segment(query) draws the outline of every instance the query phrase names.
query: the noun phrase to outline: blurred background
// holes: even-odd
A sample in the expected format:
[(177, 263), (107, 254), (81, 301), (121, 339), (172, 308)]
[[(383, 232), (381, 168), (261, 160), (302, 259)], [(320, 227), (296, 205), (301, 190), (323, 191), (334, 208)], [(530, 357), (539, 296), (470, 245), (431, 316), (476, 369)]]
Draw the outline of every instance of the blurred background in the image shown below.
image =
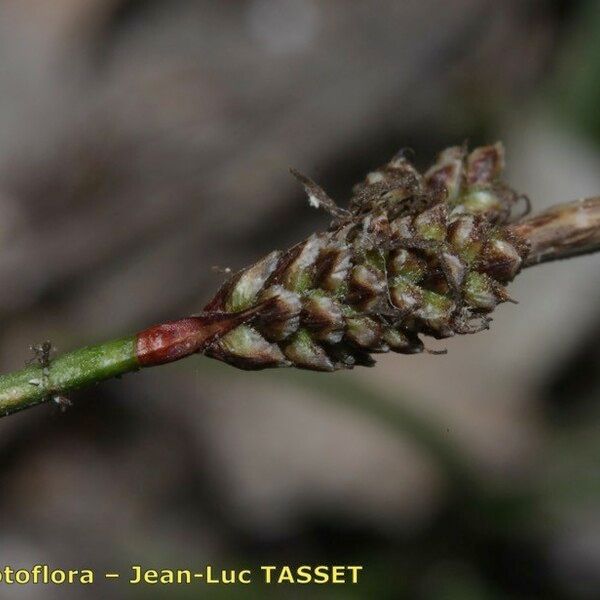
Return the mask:
[[(445, 145), (505, 141), (510, 183), (530, 196), (535, 208), (600, 192), (600, 3), (594, 1), (478, 0), (420, 0), (364, 2), (301, 0), (2, 0), (0, 12), (0, 370), (18, 369), (31, 355), (29, 345), (49, 338), (60, 351), (139, 330), (154, 322), (199, 311), (224, 279), (212, 266), (240, 268), (273, 248), (286, 248), (327, 223), (327, 217), (308, 208), (299, 185), (287, 173), (290, 165), (311, 176), (343, 203), (353, 184), (404, 146), (413, 148), (419, 165), (426, 165)], [(29, 566), (40, 562), (63, 568), (126, 569), (132, 562), (160, 568), (316, 563), (365, 565), (361, 586), (136, 589), (112, 582), (85, 588), (43, 587), (4, 588), (1, 597), (35, 598), (274, 597), (456, 599), (598, 598), (600, 586), (600, 285), (597, 255), (527, 270), (510, 288), (520, 303), (499, 308), (490, 332), (447, 341), (448, 356), (380, 356), (376, 368), (331, 375), (281, 371), (244, 373), (199, 356), (73, 394), (75, 406), (64, 415), (46, 405), (0, 421), (0, 565)]]

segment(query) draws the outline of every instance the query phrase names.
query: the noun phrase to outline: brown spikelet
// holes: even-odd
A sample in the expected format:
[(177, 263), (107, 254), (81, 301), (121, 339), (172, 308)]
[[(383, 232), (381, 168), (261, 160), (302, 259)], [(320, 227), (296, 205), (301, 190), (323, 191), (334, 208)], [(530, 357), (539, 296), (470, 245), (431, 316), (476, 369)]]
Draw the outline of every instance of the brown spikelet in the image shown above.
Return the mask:
[(405, 157), (396, 157), (355, 186), (348, 210), (339, 208), (315, 182), (293, 171), (306, 190), (312, 206), (323, 208), (334, 218), (328, 231), (316, 234), (285, 252), (274, 252), (231, 278), (208, 304), (205, 310), (231, 312), (247, 310), (260, 304), (268, 307), (209, 346), (204, 353), (241, 368), (250, 369), (285, 366), (324, 371), (374, 364), (370, 354), (391, 351), (406, 354), (422, 352), (424, 348), (420, 335), (444, 338), (488, 328), (489, 315), (499, 303), (511, 300), (504, 286), (519, 272), (529, 248), (507, 228), (513, 207), (521, 198), (499, 179), (504, 165), (504, 150), (500, 143), (467, 152), (464, 147), (451, 147), (442, 152), (434, 165), (421, 175)]

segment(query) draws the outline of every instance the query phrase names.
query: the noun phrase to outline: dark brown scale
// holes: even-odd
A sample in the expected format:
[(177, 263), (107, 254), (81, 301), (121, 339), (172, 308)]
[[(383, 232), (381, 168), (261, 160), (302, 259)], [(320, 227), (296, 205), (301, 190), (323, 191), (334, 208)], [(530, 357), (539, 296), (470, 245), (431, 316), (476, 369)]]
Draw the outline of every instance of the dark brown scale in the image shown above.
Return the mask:
[(352, 254), (346, 245), (339, 244), (325, 247), (321, 250), (320, 254), (315, 266), (315, 284), (326, 291), (335, 292), (340, 286), (346, 282), (347, 276), (349, 271), (352, 266)]
[(373, 269), (363, 264), (353, 266), (348, 279), (349, 292), (346, 297), (346, 301), (355, 308), (363, 312), (371, 312), (375, 310), (379, 304), (387, 286), (387, 282), (382, 272)]
[(268, 288), (262, 293), (260, 298), (262, 302), (273, 299), (273, 303), (269, 314), (257, 317), (256, 327), (267, 340), (277, 342), (286, 339), (298, 329), (300, 325), (300, 317), (302, 309), (302, 302), (298, 294), (289, 291), (279, 285), (275, 285)]
[(304, 302), (302, 313), (302, 321), (304, 326), (311, 331), (313, 331), (315, 339), (323, 342), (327, 342), (332, 344), (339, 343), (343, 337), (346, 325), (346, 322), (341, 308), (339, 302), (328, 296), (315, 296), (308, 297)]

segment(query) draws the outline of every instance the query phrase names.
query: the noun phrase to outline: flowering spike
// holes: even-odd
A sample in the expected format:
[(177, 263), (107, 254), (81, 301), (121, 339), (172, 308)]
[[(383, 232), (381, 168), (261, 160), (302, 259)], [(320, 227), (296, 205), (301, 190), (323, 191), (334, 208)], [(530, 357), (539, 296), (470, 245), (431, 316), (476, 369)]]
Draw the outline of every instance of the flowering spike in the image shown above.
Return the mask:
[(247, 310), (258, 302), (272, 301), (267, 311), (259, 311), (252, 323), (245, 322), (209, 347), (206, 354), (244, 368), (261, 368), (287, 365), (325, 371), (371, 363), (368, 353), (393, 351), (410, 354), (425, 350), (419, 334), (444, 338), (488, 328), (488, 315), (499, 303), (511, 300), (503, 286), (518, 273), (527, 255), (527, 245), (507, 228), (511, 208), (519, 196), (499, 181), (504, 164), (504, 149), (500, 143), (467, 151), (465, 147), (453, 147), (444, 151), (423, 176), (403, 155), (374, 171), (355, 187), (349, 210), (341, 209), (314, 181), (292, 170), (305, 189), (311, 205), (323, 208), (334, 217), (328, 231), (314, 235), (285, 253), (273, 253), (231, 279), (208, 305), (211, 310)]

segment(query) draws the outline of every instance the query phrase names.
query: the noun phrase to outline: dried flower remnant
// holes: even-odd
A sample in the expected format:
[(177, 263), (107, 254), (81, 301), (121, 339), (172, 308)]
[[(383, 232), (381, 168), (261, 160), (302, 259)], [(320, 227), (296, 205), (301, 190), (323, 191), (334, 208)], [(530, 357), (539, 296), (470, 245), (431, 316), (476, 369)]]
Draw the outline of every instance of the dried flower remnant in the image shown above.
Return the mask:
[(292, 171), (304, 187), (312, 206), (326, 210), (333, 218), (328, 231), (312, 235), (286, 252), (274, 252), (230, 278), (204, 310), (230, 312), (252, 309), (269, 299), (273, 301), (266, 312), (257, 311), (257, 315), (207, 346), (205, 354), (244, 369), (289, 366), (324, 371), (374, 364), (370, 354), (392, 351), (409, 355), (424, 351), (423, 334), (439, 339), (487, 329), (490, 314), (499, 303), (511, 300), (504, 286), (516, 276), (529, 252), (525, 239), (514, 234), (508, 225), (520, 196), (500, 180), (504, 164), (504, 148), (498, 143), (468, 152), (462, 146), (443, 150), (434, 165), (422, 174), (402, 155), (368, 175), (355, 189), (347, 210), (340, 207), (311, 179)]

